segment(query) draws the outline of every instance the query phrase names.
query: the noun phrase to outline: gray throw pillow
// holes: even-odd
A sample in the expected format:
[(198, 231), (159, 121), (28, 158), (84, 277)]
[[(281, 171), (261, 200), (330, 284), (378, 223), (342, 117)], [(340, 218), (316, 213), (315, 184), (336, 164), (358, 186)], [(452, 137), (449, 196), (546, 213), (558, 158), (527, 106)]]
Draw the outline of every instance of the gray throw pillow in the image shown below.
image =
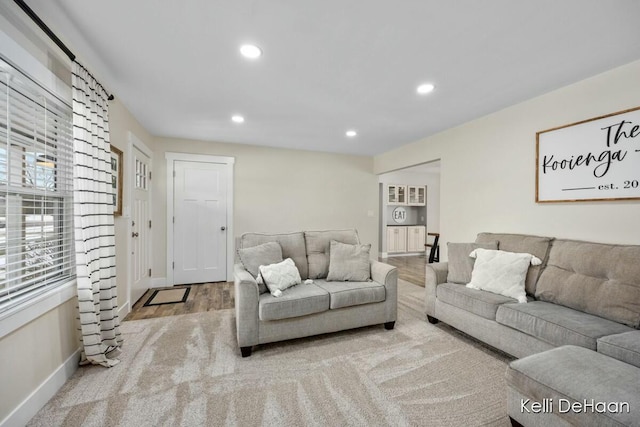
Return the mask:
[(346, 244), (332, 240), (330, 244), (329, 269), (327, 277), (327, 281), (365, 281), (370, 280), (370, 244)]
[[(282, 249), (279, 243), (275, 242), (269, 242), (263, 244), (247, 248), (238, 249), (238, 257), (245, 268), (253, 277), (257, 279), (260, 273), (259, 268), (262, 265), (269, 265), (278, 263), (283, 261), (282, 253)], [(268, 290), (262, 280), (258, 280), (259, 290), (260, 294), (268, 292)]]
[(474, 250), (481, 248), (481, 249), (498, 250), (498, 241), (484, 243), (447, 243), (448, 253), (448, 268), (447, 283), (467, 284), (471, 281), (472, 271), (476, 260), (468, 255)]

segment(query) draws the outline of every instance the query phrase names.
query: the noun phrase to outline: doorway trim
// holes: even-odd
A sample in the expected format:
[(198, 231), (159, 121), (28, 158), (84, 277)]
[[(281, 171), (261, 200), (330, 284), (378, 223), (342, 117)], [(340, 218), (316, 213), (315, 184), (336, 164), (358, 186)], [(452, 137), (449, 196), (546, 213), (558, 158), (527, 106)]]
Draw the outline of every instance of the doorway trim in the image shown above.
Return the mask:
[(166, 286), (174, 286), (174, 274), (172, 266), (173, 259), (174, 241), (173, 222), (174, 212), (173, 199), (174, 201), (173, 174), (175, 161), (186, 161), (208, 163), (223, 164), (227, 166), (229, 175), (227, 182), (227, 212), (226, 267), (226, 281), (233, 281), (234, 246), (233, 201), (234, 171), (235, 157), (171, 152), (165, 152), (166, 164), (166, 186), (167, 190), (166, 199), (166, 233), (167, 239), (166, 246), (167, 250), (166, 257)]
[[(125, 158), (125, 176), (129, 175), (129, 179), (126, 181), (127, 193), (125, 198), (126, 202), (123, 207), (123, 218), (125, 218), (126, 223), (127, 241), (126, 245), (127, 251), (127, 300), (128, 302), (127, 313), (131, 310), (136, 301), (132, 301), (133, 265), (131, 254), (133, 249), (132, 244), (132, 218), (133, 194), (135, 186), (135, 174), (132, 173), (134, 166), (133, 158), (134, 146), (150, 158), (150, 170), (153, 171), (153, 151), (140, 139), (136, 136), (133, 132), (129, 131), (127, 148), (128, 154)], [(152, 241), (153, 235), (152, 231), (149, 235), (147, 252), (149, 255), (149, 263), (152, 263), (152, 253), (153, 245)], [(153, 213), (153, 181), (149, 180), (150, 185), (149, 196), (149, 211)], [(154, 279), (150, 278), (150, 285), (151, 287)]]

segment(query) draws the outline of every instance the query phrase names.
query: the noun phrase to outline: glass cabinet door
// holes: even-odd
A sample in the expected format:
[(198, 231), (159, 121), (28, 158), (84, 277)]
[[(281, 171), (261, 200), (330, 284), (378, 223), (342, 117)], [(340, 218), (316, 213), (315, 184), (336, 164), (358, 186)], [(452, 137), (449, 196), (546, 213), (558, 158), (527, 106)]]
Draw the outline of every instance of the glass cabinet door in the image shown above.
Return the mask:
[(417, 203), (418, 197), (417, 192), (418, 188), (414, 186), (409, 186), (408, 189), (408, 198), (409, 204), (413, 204)]
[(397, 199), (397, 197), (396, 186), (392, 185), (389, 185), (388, 188), (388, 202), (386, 203), (396, 203)]
[(406, 187), (404, 186), (398, 186), (397, 190), (398, 192), (397, 204), (406, 204)]
[(426, 203), (426, 188), (423, 186), (417, 188), (417, 200), (416, 202), (421, 205), (425, 205)]

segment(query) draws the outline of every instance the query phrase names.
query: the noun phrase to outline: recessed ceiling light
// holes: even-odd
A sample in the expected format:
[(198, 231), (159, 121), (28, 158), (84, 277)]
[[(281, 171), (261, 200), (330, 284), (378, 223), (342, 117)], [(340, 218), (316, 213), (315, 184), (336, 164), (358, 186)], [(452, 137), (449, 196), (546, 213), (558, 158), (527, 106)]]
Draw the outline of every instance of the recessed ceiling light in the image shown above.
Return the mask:
[(427, 94), (431, 92), (435, 89), (435, 86), (433, 84), (429, 83), (424, 83), (426, 84), (422, 84), (417, 87), (417, 93), (422, 94)]
[(240, 47), (240, 51), (243, 56), (250, 59), (255, 59), (261, 56), (262, 55), (262, 51), (258, 46), (250, 44), (245, 44)]
[(236, 123), (243, 123), (244, 121), (245, 120), (243, 116), (237, 115), (233, 115), (235, 116), (232, 116), (231, 120)]
[(346, 136), (352, 138), (356, 136), (357, 136), (357, 132), (354, 130), (347, 130), (345, 134)]

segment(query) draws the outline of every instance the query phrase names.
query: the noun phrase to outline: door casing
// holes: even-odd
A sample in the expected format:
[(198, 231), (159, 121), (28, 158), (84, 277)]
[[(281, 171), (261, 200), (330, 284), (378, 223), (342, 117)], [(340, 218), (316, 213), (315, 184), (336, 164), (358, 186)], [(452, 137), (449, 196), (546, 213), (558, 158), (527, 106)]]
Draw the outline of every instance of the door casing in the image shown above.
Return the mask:
[(226, 255), (226, 269), (227, 281), (233, 281), (233, 269), (234, 251), (235, 243), (234, 239), (233, 208), (233, 194), (234, 168), (235, 158), (231, 157), (184, 153), (169, 152), (165, 153), (166, 165), (166, 180), (167, 196), (166, 201), (167, 221), (166, 226), (167, 244), (166, 261), (167, 271), (166, 286), (174, 286), (174, 275), (172, 266), (174, 249), (174, 231), (173, 226), (174, 208), (173, 204), (174, 194), (173, 181), (174, 161), (186, 161), (221, 164), (226, 165), (227, 169), (227, 213), (226, 246), (227, 250)]
[[(132, 160), (133, 160), (131, 172), (132, 176), (131, 197), (131, 219), (129, 222), (133, 232), (137, 230), (138, 235), (134, 238), (132, 232), (129, 236), (132, 248), (130, 261), (131, 265), (132, 277), (130, 281), (130, 294), (132, 303), (143, 295), (151, 286), (152, 257), (150, 252), (152, 248), (150, 244), (152, 219), (151, 221), (151, 215), (150, 196), (152, 191), (151, 178), (152, 160), (150, 156), (134, 144), (131, 153)], [(143, 196), (141, 200), (146, 200), (146, 205), (141, 213), (146, 209), (146, 218), (139, 219), (137, 213), (137, 195), (139, 190), (136, 185), (136, 180), (135, 161), (140, 156), (144, 156), (144, 162), (148, 168), (145, 174), (146, 180), (146, 188), (140, 191)], [(135, 283), (139, 272), (140, 282)], [(137, 264), (136, 259), (140, 263), (139, 268), (135, 269)], [(134, 225), (134, 221), (140, 223)], [(136, 248), (140, 249), (136, 254)]]
[[(126, 203), (123, 203), (123, 216), (126, 220), (127, 240), (127, 303), (128, 307), (124, 308), (128, 314), (136, 301), (132, 301), (133, 265), (131, 255), (133, 248), (132, 239), (131, 235), (133, 230), (131, 223), (132, 219), (133, 193), (135, 186), (135, 174), (131, 173), (134, 167), (133, 158), (134, 146), (149, 157), (149, 166), (151, 171), (153, 168), (153, 151), (145, 144), (132, 132), (128, 132), (128, 154), (125, 159), (125, 170), (129, 175), (129, 179), (125, 180), (127, 190), (125, 196)], [(148, 238), (148, 245), (147, 252), (149, 255), (149, 265), (152, 266), (153, 232), (150, 232)], [(152, 193), (153, 181), (149, 180), (150, 187), (148, 204), (150, 213), (153, 213), (153, 202)], [(150, 286), (153, 287), (153, 278), (150, 278)]]

